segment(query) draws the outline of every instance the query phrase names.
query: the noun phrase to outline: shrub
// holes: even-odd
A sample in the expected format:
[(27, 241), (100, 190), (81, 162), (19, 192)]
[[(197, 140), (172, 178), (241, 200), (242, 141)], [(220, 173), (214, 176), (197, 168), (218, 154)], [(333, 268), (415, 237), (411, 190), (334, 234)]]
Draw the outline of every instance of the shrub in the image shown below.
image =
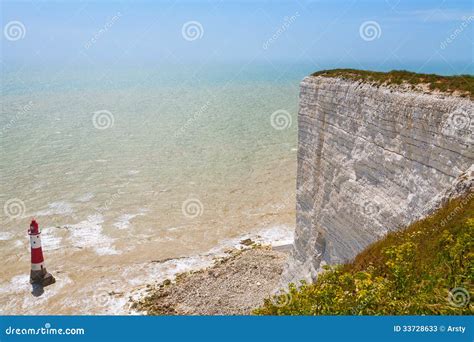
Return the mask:
[(404, 84), (409, 85), (411, 89), (415, 89), (419, 85), (426, 84), (431, 91), (435, 90), (446, 93), (451, 93), (456, 92), (463, 96), (474, 98), (474, 76), (470, 75), (442, 76), (434, 74), (422, 74), (411, 72), (404, 70), (393, 70), (389, 72), (379, 72), (363, 70), (349, 69), (334, 69), (332, 70), (325, 70), (316, 72), (311, 75), (315, 76), (336, 77), (340, 78), (377, 84), (378, 85), (399, 85)]

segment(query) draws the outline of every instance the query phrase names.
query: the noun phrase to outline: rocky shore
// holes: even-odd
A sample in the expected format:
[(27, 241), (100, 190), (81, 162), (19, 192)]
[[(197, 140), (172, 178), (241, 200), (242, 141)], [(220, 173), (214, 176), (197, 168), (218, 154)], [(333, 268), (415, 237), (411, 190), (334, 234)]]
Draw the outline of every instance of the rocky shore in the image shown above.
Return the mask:
[(213, 265), (206, 269), (180, 274), (173, 281), (167, 280), (155, 286), (149, 285), (145, 297), (133, 303), (132, 308), (137, 311), (151, 315), (245, 315), (250, 314), (253, 309), (263, 304), (263, 299), (271, 295), (278, 286), (288, 254), (284, 249), (277, 250), (267, 246), (253, 245), (245, 249), (236, 249), (231, 251), (227, 257), (216, 259)]

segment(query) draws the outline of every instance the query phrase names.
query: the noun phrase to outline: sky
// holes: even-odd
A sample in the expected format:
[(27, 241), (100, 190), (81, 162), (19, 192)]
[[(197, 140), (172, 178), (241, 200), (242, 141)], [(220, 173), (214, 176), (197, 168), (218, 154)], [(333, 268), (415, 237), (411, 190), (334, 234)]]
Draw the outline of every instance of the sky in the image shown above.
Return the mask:
[(309, 63), (322, 66), (331, 65), (365, 68), (403, 68), (415, 71), (442, 68), (449, 73), (473, 73), (474, 67), (473, 27), (474, 13), (472, 1), (421, 0), (337, 1), (323, 0), (223, 1), (45, 1), (8, 1), (2, 1), (2, 26), (1, 57), (2, 67), (23, 65), (43, 67), (49, 65), (122, 65), (172, 63), (230, 63), (234, 62), (289, 63)]

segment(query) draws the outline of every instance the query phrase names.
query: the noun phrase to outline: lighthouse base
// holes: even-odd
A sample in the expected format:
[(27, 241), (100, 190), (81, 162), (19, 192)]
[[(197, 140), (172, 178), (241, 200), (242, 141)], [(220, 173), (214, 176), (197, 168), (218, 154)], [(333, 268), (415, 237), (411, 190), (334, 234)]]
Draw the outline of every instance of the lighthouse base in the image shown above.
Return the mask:
[(55, 278), (48, 272), (44, 268), (41, 270), (31, 270), (30, 275), (30, 283), (40, 285), (44, 287), (55, 283)]

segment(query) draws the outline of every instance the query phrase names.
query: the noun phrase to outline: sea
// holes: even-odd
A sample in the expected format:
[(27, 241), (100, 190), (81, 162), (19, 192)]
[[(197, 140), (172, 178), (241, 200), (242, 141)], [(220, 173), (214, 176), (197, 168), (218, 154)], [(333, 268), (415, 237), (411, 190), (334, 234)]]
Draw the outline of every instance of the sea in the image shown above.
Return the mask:
[[(0, 279), (0, 314), (129, 314), (130, 299), (148, 284), (170, 278), (179, 273), (209, 265), (213, 259), (246, 238), (275, 245), (292, 243), (294, 229), (297, 134), (298, 84), (311, 70), (309, 66), (276, 65), (223, 65), (210, 67), (181, 66), (101, 68), (64, 68), (17, 69), (3, 71), (0, 128), (0, 202), (1, 206), (0, 257), (3, 261)], [(27, 232), (32, 218), (39, 222), (46, 269), (56, 277), (56, 283), (36, 294), (29, 283), (30, 250)]]

